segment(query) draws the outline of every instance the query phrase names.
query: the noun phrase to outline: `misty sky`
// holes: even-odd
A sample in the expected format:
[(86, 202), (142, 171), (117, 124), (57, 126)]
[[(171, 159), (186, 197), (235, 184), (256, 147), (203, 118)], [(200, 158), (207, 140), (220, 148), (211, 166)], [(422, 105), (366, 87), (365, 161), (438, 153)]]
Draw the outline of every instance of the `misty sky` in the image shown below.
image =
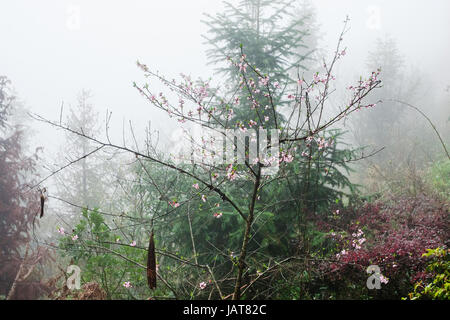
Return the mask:
[[(206, 66), (205, 44), (201, 36), (208, 28), (200, 22), (203, 12), (214, 13), (223, 9), (222, 1), (216, 0), (113, 1), (11, 0), (1, 0), (0, 5), (0, 34), (2, 46), (0, 53), (0, 74), (8, 76), (12, 81), (19, 97), (28, 109), (50, 119), (58, 119), (61, 101), (68, 107), (76, 102), (76, 94), (82, 89), (90, 89), (94, 95), (92, 101), (102, 117), (108, 109), (112, 111), (115, 130), (121, 133), (123, 120), (132, 120), (137, 126), (136, 131), (143, 130), (146, 121), (153, 119), (157, 128), (161, 123), (161, 115), (153, 113), (154, 108), (142, 98), (132, 86), (133, 81), (143, 83), (142, 72), (134, 65), (138, 59), (154, 70), (158, 70), (172, 77), (181, 72), (206, 78), (212, 75), (213, 66)], [(344, 19), (347, 14), (351, 17), (350, 30), (345, 39), (348, 55), (339, 70), (352, 75), (365, 73), (364, 65), (368, 50), (373, 49), (374, 40), (378, 37), (390, 36), (396, 40), (407, 64), (416, 66), (435, 80), (437, 86), (444, 88), (450, 83), (450, 45), (450, 1), (398, 1), (318, 0), (313, 2), (316, 8), (323, 38), (319, 44), (331, 51), (334, 47)], [(62, 141), (55, 138), (55, 130), (48, 126), (38, 125), (35, 138), (37, 145), (43, 140), (49, 150)]]

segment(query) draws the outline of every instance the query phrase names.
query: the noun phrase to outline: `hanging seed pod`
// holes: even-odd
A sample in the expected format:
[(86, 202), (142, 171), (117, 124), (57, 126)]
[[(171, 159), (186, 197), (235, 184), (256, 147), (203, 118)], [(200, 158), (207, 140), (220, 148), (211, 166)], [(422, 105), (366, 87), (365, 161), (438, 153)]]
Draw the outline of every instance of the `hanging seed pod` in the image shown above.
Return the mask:
[(45, 202), (47, 198), (46, 197), (46, 192), (47, 192), (46, 188), (41, 189), (43, 190), (39, 189), (40, 193), (40, 218), (42, 218), (44, 214), (44, 208)]
[(155, 254), (154, 237), (153, 230), (150, 236), (148, 251), (147, 268), (147, 276), (148, 284), (150, 289), (155, 289), (156, 287), (156, 259)]
[(41, 194), (40, 197), (40, 218), (42, 218), (44, 214), (44, 210), (45, 198), (43, 194)]

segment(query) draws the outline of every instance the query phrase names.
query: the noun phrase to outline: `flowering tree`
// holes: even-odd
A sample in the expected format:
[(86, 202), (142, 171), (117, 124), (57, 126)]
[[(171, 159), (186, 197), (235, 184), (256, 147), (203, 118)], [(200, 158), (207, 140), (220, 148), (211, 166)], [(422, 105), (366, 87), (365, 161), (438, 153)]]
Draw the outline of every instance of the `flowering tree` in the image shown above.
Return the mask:
[[(218, 268), (212, 261), (201, 263), (196, 251), (192, 228), (190, 233), (194, 255), (193, 261), (169, 251), (171, 244), (164, 241), (166, 234), (157, 234), (157, 253), (179, 263), (204, 270), (208, 274), (197, 288), (203, 291), (211, 282), (211, 293), (216, 290), (219, 297), (238, 299), (266, 273), (274, 269), (272, 265), (262, 272), (252, 261), (249, 251), (260, 230), (258, 222), (262, 219), (271, 219), (270, 211), (260, 201), (262, 196), (275, 185), (289, 185), (291, 176), (288, 168), (320, 158), (321, 169), (325, 172), (334, 164), (325, 155), (328, 149), (333, 148), (334, 142), (324, 134), (326, 130), (355, 111), (374, 106), (364, 103), (364, 98), (380, 84), (379, 71), (375, 71), (366, 79), (362, 79), (348, 89), (352, 94), (350, 100), (331, 116), (325, 114), (324, 109), (333, 89), (333, 67), (345, 54), (345, 49), (341, 49), (342, 38), (346, 30), (345, 26), (330, 63), (324, 62), (324, 74), (315, 73), (312, 79), (297, 78), (291, 92), (285, 93), (288, 104), (281, 106), (275, 103), (274, 96), (280, 96), (286, 89), (286, 83), (273, 81), (269, 75), (248, 61), (244, 46), (238, 59), (229, 58), (229, 62), (239, 75), (239, 81), (232, 94), (213, 88), (211, 81), (195, 81), (183, 74), (180, 81), (170, 80), (152, 71), (144, 64), (137, 62), (147, 78), (158, 80), (168, 88), (168, 93), (155, 93), (149, 84), (135, 85), (140, 94), (157, 108), (165, 111), (169, 117), (178, 121), (183, 128), (184, 138), (192, 144), (189, 152), (170, 156), (160, 154), (148, 139), (145, 150), (115, 143), (108, 139), (104, 141), (56, 121), (50, 121), (35, 115), (38, 119), (89, 140), (100, 148), (111, 148), (133, 154), (147, 179), (154, 187), (152, 196), (157, 199), (144, 215), (137, 217), (123, 215), (120, 219), (126, 219), (133, 225), (145, 230), (163, 228), (177, 212), (186, 211), (190, 228), (192, 218), (195, 214), (191, 206), (195, 201), (210, 210), (212, 218), (218, 221), (225, 218), (233, 219), (238, 222), (238, 229), (226, 231), (240, 234), (240, 243), (236, 251), (221, 253), (233, 263), (228, 277), (216, 279)], [(251, 101), (250, 110), (254, 118), (233, 121), (241, 96)], [(77, 234), (71, 238), (79, 245), (99, 246)], [(131, 243), (127, 246), (145, 250), (145, 246), (139, 245), (144, 239), (131, 239)], [(174, 172), (173, 181), (168, 181), (167, 176), (154, 174), (156, 170)], [(209, 134), (201, 134), (197, 139), (191, 132), (197, 128), (208, 130)], [(169, 289), (173, 287), (159, 270), (158, 276)], [(182, 190), (169, 188), (179, 184), (185, 186)], [(229, 282), (234, 282), (231, 294), (223, 290), (229, 290)], [(114, 249), (103, 247), (105, 251), (115, 254)], [(256, 275), (249, 279), (250, 271), (255, 269)], [(134, 283), (127, 282), (126, 287), (131, 288)], [(119, 254), (123, 259), (130, 260), (125, 255)], [(209, 230), (205, 230), (204, 236), (208, 237)], [(357, 160), (349, 157), (346, 161)], [(174, 189), (178, 193), (170, 194)], [(251, 251), (253, 257), (257, 252)]]

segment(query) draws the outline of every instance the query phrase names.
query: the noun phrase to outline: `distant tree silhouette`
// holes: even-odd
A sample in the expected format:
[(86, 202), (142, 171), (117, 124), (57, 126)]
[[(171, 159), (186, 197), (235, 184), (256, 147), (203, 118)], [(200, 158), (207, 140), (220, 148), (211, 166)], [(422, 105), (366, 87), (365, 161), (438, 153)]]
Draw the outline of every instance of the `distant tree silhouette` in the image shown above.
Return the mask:
[(41, 247), (31, 246), (32, 234), (32, 225), (40, 206), (39, 196), (36, 191), (27, 192), (33, 181), (36, 162), (38, 158), (36, 154), (30, 157), (24, 155), (21, 145), (23, 134), (19, 127), (8, 124), (8, 118), (13, 111), (15, 98), (11, 93), (10, 82), (6, 77), (0, 75), (0, 296), (4, 296), (8, 299), (33, 299), (38, 297), (46, 286), (39, 281), (35, 281), (36, 275), (35, 268), (38, 263), (43, 261), (47, 252)]

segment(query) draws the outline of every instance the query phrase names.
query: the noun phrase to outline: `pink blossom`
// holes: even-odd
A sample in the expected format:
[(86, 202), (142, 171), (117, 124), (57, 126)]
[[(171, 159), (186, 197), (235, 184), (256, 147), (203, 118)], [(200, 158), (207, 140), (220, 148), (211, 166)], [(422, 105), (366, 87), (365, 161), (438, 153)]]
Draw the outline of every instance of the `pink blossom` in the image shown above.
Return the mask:
[(75, 234), (72, 238), (73, 241), (76, 241), (78, 239), (78, 235)]
[(169, 201), (169, 205), (175, 208), (179, 207), (181, 205), (176, 201), (175, 200), (170, 202)]
[(248, 66), (244, 63), (240, 63), (239, 66), (239, 70), (240, 72), (244, 72), (245, 74), (247, 67)]
[(345, 249), (343, 250), (335, 256), (337, 257), (335, 258), (338, 258), (347, 254), (347, 252)]
[(248, 129), (244, 127), (246, 126), (241, 125), (239, 128), (241, 131), (245, 133), (247, 130)]
[(135, 247), (136, 245), (136, 241), (133, 240), (130, 245), (130, 246)]
[(230, 109), (228, 112), (227, 118), (229, 119), (233, 116), (234, 112), (233, 109)]
[(318, 73), (316, 73), (316, 75), (315, 73), (313, 77), (314, 79), (315, 84), (316, 83), (320, 82), (320, 79)]
[(384, 284), (387, 284), (388, 282), (388, 278), (387, 278), (382, 275), (380, 275), (380, 282)]
[(199, 185), (200, 184), (196, 183), (192, 185), (194, 188), (198, 190), (199, 189)]
[(205, 289), (207, 285), (206, 282), (200, 282), (199, 286), (201, 290)]
[(63, 234), (65, 234), (64, 228), (63, 227), (59, 227), (61, 228), (58, 228), (58, 233)]
[(218, 213), (214, 213), (214, 217), (217, 218), (221, 218), (222, 216), (222, 212), (216, 212)]
[(357, 233), (352, 233), (352, 235), (353, 237), (358, 238), (360, 237), (365, 233), (360, 229), (359, 228)]
[(269, 81), (269, 77), (264, 77), (266, 78), (260, 78), (260, 85), (267, 86), (267, 85)]
[(226, 170), (227, 174), (227, 178), (231, 181), (233, 181), (236, 177), (236, 171), (234, 169), (232, 164), (231, 164), (227, 166)]
[(125, 288), (129, 288), (133, 286), (131, 285), (130, 281), (127, 281), (123, 283), (123, 285)]
[(204, 195), (202, 195), (201, 198), (203, 202), (206, 202), (206, 196)]
[(328, 145), (328, 144), (323, 137), (320, 137), (317, 141), (318, 145), (319, 143), (318, 149), (321, 150), (327, 147)]
[(292, 162), (294, 158), (291, 154), (287, 154), (283, 152), (281, 156), (281, 161), (279, 162), (281, 162), (285, 161), (284, 162), (288, 163)]
[(365, 233), (360, 229), (358, 229), (358, 231), (357, 236), (360, 237)]

